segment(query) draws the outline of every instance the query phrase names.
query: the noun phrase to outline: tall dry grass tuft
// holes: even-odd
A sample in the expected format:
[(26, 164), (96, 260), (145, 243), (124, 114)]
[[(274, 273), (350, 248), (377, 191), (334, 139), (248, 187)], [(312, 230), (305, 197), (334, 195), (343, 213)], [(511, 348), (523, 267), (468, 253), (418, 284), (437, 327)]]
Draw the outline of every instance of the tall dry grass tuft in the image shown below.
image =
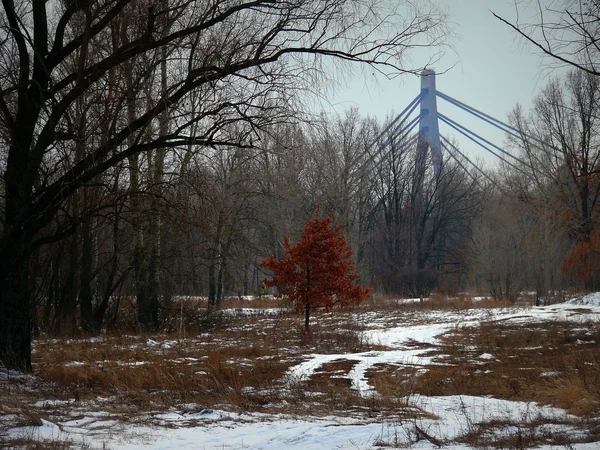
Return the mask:
[(456, 296), (449, 296), (437, 293), (432, 295), (424, 301), (424, 306), (429, 309), (438, 310), (445, 310), (458, 311), (476, 308), (483, 309), (507, 308), (515, 305), (507, 299), (503, 299), (497, 300), (490, 297), (476, 297), (470, 294), (463, 293)]
[(571, 413), (580, 416), (597, 416), (600, 412), (600, 358), (597, 352), (585, 351), (587, 352), (578, 352), (564, 357), (563, 370), (559, 375), (549, 378), (538, 386), (534, 394), (536, 401), (556, 406), (565, 409)]

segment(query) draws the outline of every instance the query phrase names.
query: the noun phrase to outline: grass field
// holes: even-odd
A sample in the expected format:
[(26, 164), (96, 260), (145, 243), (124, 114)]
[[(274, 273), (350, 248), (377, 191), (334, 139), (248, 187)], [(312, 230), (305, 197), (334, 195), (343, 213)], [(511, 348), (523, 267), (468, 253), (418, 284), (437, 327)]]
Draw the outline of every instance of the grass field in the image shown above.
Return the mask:
[[(302, 320), (273, 299), (231, 301), (223, 312), (211, 318), (201, 317), (202, 304), (191, 301), (182, 306), (165, 333), (144, 336), (113, 329), (100, 337), (40, 338), (34, 342), (34, 376), (4, 371), (0, 378), (0, 445), (6, 447), (39, 448), (323, 448), (325, 435), (338, 448), (364, 448), (450, 445), (469, 448), (528, 448), (546, 445), (597, 447), (600, 443), (600, 307), (592, 305), (557, 305), (543, 308), (519, 307), (462, 296), (453, 299), (433, 298), (422, 303), (380, 298), (350, 310), (315, 314), (310, 333), (304, 332)], [(331, 433), (333, 425), (353, 427), (344, 434)], [(314, 427), (331, 431), (315, 441)], [(179, 447), (170, 447), (176, 432)], [(312, 434), (301, 430), (312, 425)]]

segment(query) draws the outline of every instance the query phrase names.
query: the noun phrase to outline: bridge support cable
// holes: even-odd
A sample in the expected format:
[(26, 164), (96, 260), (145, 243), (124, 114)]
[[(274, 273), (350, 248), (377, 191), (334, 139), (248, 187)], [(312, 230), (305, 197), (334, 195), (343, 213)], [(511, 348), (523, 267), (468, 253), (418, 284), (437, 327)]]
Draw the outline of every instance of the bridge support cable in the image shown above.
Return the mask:
[[(380, 160), (386, 158), (393, 149), (392, 142), (397, 142), (403, 145), (402, 143), (412, 132), (417, 125), (420, 118), (416, 117), (414, 119), (395, 135), (390, 137), (387, 141), (380, 145), (379, 150)], [(383, 151), (387, 148), (385, 147), (390, 147), (384, 155)], [(374, 154), (373, 156), (370, 161), (374, 161)]]
[[(383, 138), (390, 135), (389, 133), (392, 129), (392, 136), (396, 131), (397, 129), (403, 125), (406, 120), (414, 111), (419, 104), (424, 94), (420, 93), (420, 94), (416, 96), (402, 112), (374, 139), (372, 143), (367, 146), (368, 150), (374, 146)], [(386, 146), (389, 142), (389, 139), (388, 139), (382, 143), (382, 146)]]
[(537, 141), (537, 139), (531, 136), (529, 136), (514, 127), (470, 106), (443, 93), (438, 91), (438, 96), (459, 108), (465, 111), (510, 135), (518, 139), (522, 139), (524, 136)]
[[(415, 122), (419, 120), (419, 117), (413, 118), (409, 124), (402, 129), (400, 129), (404, 124), (408, 118), (414, 111), (419, 104), (422, 97), (422, 95), (418, 97), (419, 102), (415, 103), (407, 113), (405, 118), (392, 129), (391, 132), (389, 131), (391, 127), (387, 127), (385, 133), (387, 133), (387, 138), (382, 145), (385, 146), (389, 145), (392, 139), (396, 137), (399, 134), (403, 133), (407, 128), (412, 126)], [(383, 132), (380, 136), (380, 138), (383, 137)]]
[(446, 144), (442, 142), (441, 145), (442, 149), (444, 149), (446, 153), (447, 154), (461, 167), (464, 172), (468, 174), (471, 179), (481, 187), (483, 187), (481, 184), (480, 179), (478, 178), (469, 171), (463, 164), (450, 150)]
[(391, 128), (395, 126), (395, 125), (400, 119), (404, 117), (401, 123), (405, 121), (415, 109), (420, 102), (424, 94), (420, 93), (420, 94), (416, 96), (402, 112), (382, 131), (377, 139), (379, 139), (388, 133)]
[(527, 164), (520, 159), (512, 155), (496, 145), (472, 131), (461, 125), (444, 115), (440, 113), (440, 120), (479, 146), (524, 175), (527, 175), (525, 171), (488, 147), (480, 141), (482, 141), (491, 146), (495, 149), (509, 156), (525, 166)]
[(415, 134), (408, 140), (407, 141), (405, 145), (408, 149), (409, 148), (416, 144), (419, 138), (419, 134)]
[[(416, 127), (418, 118), (414, 119), (416, 120), (411, 121), (412, 125), (410, 124), (406, 127), (407, 131), (401, 136), (397, 140), (398, 145), (402, 147), (409, 148), (417, 142), (420, 137), (418, 133), (410, 136), (415, 127)], [(377, 168), (377, 173), (380, 174), (383, 170), (381, 162), (387, 160), (395, 149), (396, 147), (393, 145), (391, 140), (386, 146), (381, 145), (380, 150), (379, 157), (377, 161), (372, 157), (366, 164), (374, 164)], [(389, 148), (384, 152), (387, 146)]]
[(534, 146), (550, 156), (555, 157), (547, 148), (548, 147), (560, 153), (563, 153), (560, 149), (520, 130), (466, 104), (449, 96), (448, 95), (438, 91), (437, 96), (443, 99), (463, 110), (495, 127), (519, 140), (524, 141), (526, 138), (538, 144)]
[(411, 134), (415, 127), (413, 125), (412, 129), (407, 132), (400, 138), (394, 141), (395, 145), (390, 144), (389, 150), (387, 150), (383, 159), (386, 158), (399, 147), (406, 149), (410, 148), (414, 145), (416, 145), (420, 137), (418, 133)]
[[(404, 133), (403, 138), (417, 125), (418, 117), (414, 118), (410, 123), (400, 130), (401, 128), (420, 103), (424, 94), (420, 93), (411, 102), (377, 137), (369, 144), (365, 148), (365, 152), (366, 160), (363, 164), (363, 169), (385, 158), (388, 155), (383, 155), (384, 148), (389, 146), (392, 139), (397, 138), (399, 134)], [(388, 137), (384, 142), (379, 143), (386, 134)]]
[[(440, 113), (439, 116), (444, 122), (467, 137), (470, 137), (470, 139), (479, 144), (480, 143), (476, 141), (472, 138), (480, 139), (479, 140), (490, 146), (509, 157), (522, 164), (526, 164), (523, 160), (513, 155), (509, 152), (503, 149), (499, 146), (484, 138), (475, 132), (469, 129), (450, 118)], [(483, 148), (489, 151), (500, 159), (504, 159), (498, 155), (482, 145)], [(473, 137), (467, 136), (466, 132)]]
[(387, 141), (383, 143), (383, 147), (390, 145), (393, 140), (400, 141), (408, 135), (415, 127), (419, 121), (419, 117), (414, 117), (405, 127), (391, 135), (390, 136)]
[[(390, 141), (386, 146), (380, 145), (377, 152), (373, 154), (369, 151), (365, 151), (367, 159), (361, 163), (361, 173), (367, 173), (366, 177), (380, 176), (384, 171), (385, 161), (389, 160), (390, 156), (395, 150), (396, 146), (392, 145)], [(419, 137), (418, 133), (411, 134), (416, 126), (417, 124), (418, 118), (412, 121), (405, 129), (405, 133), (401, 136), (399, 136), (398, 145), (402, 147), (407, 148), (415, 144)]]
[(495, 181), (488, 175), (478, 166), (474, 163), (464, 154), (451, 142), (443, 136), (440, 137), (443, 143), (461, 156), (483, 176), (493, 184), (499, 187)]

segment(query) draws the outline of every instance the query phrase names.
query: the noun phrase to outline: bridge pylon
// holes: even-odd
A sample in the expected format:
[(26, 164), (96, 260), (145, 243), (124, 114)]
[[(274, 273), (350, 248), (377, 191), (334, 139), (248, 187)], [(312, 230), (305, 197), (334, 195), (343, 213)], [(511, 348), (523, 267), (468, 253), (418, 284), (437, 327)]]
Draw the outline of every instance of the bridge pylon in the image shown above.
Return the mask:
[(436, 75), (434, 70), (425, 68), (421, 73), (421, 94), (419, 124), (419, 138), (418, 151), (425, 153), (429, 147), (431, 151), (434, 172), (436, 176), (441, 172), (442, 156), (438, 118), (437, 104)]

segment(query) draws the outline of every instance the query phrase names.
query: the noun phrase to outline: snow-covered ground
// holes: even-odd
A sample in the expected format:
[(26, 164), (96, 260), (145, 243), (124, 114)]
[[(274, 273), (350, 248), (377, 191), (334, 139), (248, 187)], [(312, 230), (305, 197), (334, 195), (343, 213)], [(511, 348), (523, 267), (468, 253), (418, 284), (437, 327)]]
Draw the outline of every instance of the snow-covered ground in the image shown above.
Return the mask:
[[(266, 416), (258, 414), (235, 414), (208, 410), (193, 414), (166, 413), (161, 417), (164, 422), (163, 427), (95, 421), (93, 427), (87, 427), (88, 417), (58, 425), (46, 422), (40, 427), (12, 430), (11, 433), (35, 435), (47, 439), (66, 439), (93, 448), (140, 449), (291, 449), (312, 450), (335, 449), (371, 449), (385, 447), (404, 447), (418, 441), (412, 448), (434, 448), (440, 445), (453, 449), (469, 449), (467, 445), (447, 444), (453, 439), (464, 434), (479, 421), (495, 419), (499, 421), (517, 423), (536, 418), (544, 418), (551, 422), (569, 419), (563, 411), (555, 408), (539, 407), (533, 404), (465, 396), (449, 396), (445, 397), (421, 397), (414, 400), (421, 406), (436, 413), (437, 419), (423, 419), (411, 421), (376, 421), (370, 422), (334, 417), (299, 419), (283, 416)], [(518, 425), (505, 425), (495, 431), (499, 437), (509, 435), (517, 431)], [(584, 449), (598, 448), (598, 444), (576, 444), (569, 448)], [(581, 433), (576, 428), (560, 424), (562, 433)], [(193, 421), (195, 426), (179, 427), (179, 423)], [(424, 436), (430, 436), (434, 442), (428, 442)], [(543, 448), (561, 448), (548, 446)]]
[[(43, 422), (43, 426), (8, 429), (9, 436), (34, 436), (40, 439), (69, 440), (77, 446), (93, 448), (128, 449), (367, 449), (388, 447), (434, 448), (442, 445), (450, 449), (473, 448), (453, 441), (458, 437), (466, 435), (483, 422), (497, 423), (488, 431), (497, 440), (518, 433), (558, 433), (575, 436), (582, 433), (582, 429), (570, 424), (573, 418), (563, 410), (527, 402), (515, 402), (485, 397), (461, 396), (430, 397), (415, 395), (405, 400), (408, 406), (424, 411), (421, 418), (416, 419), (348, 417), (297, 417), (286, 415), (229, 412), (216, 410), (203, 410), (190, 404), (184, 409), (150, 415), (151, 419), (139, 423), (116, 421), (97, 412), (82, 413), (78, 418), (59, 423)], [(347, 375), (352, 390), (367, 398), (376, 394), (367, 377), (367, 371), (379, 363), (424, 367), (432, 364), (431, 348), (439, 344), (439, 336), (459, 327), (475, 327), (486, 321), (520, 324), (550, 321), (600, 321), (600, 294), (593, 294), (561, 304), (536, 308), (478, 309), (459, 311), (429, 311), (424, 324), (387, 326), (381, 319), (370, 322), (368, 313), (360, 319), (367, 325), (362, 338), (373, 344), (381, 345), (384, 350), (355, 353), (325, 354), (306, 354), (301, 362), (289, 368), (284, 377), (284, 383), (293, 384), (309, 379), (325, 364), (337, 361), (352, 361), (352, 367)], [(600, 448), (600, 443), (572, 444), (573, 449)], [(525, 425), (532, 420), (549, 424), (530, 429)], [(495, 359), (495, 355), (484, 353), (478, 356), (481, 360)], [(547, 446), (541, 448), (559, 448)]]
[(595, 292), (597, 293), (592, 293), (585, 296), (579, 297), (574, 298), (565, 303), (570, 304), (577, 305), (600, 306), (600, 292)]

